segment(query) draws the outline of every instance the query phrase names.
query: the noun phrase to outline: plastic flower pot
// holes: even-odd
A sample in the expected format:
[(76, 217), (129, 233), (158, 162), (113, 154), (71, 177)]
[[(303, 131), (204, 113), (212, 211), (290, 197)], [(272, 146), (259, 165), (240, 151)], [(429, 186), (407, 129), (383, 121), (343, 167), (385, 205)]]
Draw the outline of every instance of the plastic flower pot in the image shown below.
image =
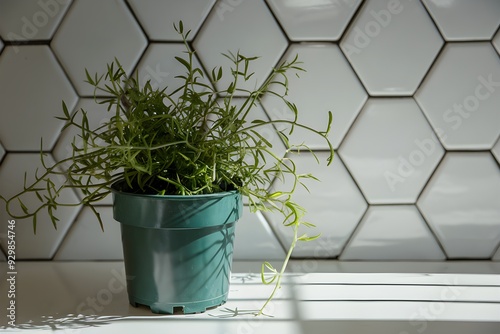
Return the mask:
[(224, 304), (227, 300), (232, 260), (235, 225), (242, 213), (242, 204), (241, 195), (236, 191), (205, 195), (184, 196), (180, 195), (140, 195), (128, 193), (120, 190), (120, 182), (113, 184), (114, 218), (121, 223), (121, 228), (128, 296), (131, 305), (136, 306), (140, 304), (149, 306), (152, 312), (170, 314), (181, 312), (186, 314), (203, 312), (207, 309)]

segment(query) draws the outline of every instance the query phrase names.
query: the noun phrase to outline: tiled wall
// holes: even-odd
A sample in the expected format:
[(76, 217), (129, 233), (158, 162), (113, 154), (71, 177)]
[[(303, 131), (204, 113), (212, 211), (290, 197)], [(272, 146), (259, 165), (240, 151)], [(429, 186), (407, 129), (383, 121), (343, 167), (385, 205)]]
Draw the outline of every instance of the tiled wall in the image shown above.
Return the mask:
[[(395, 260), (500, 259), (500, 58), (500, 0), (463, 1), (455, 0), (222, 0), (73, 0), (0, 0), (0, 192), (9, 196), (22, 188), (24, 171), (33, 172), (39, 164), (40, 137), (49, 159), (68, 156), (72, 133), (59, 134), (63, 125), (52, 117), (61, 113), (61, 99), (73, 110), (82, 107), (91, 113), (91, 122), (97, 123), (107, 115), (93, 103), (91, 87), (84, 83), (84, 67), (91, 72), (102, 72), (106, 63), (117, 57), (129, 72), (138, 71), (141, 79), (150, 80), (154, 86), (163, 87), (181, 70), (172, 57), (181, 54), (182, 46), (171, 24), (181, 19), (192, 31), (191, 40), (200, 64), (209, 69), (223, 61), (219, 53), (231, 50), (262, 57), (254, 67), (256, 84), (260, 83), (280, 59), (299, 54), (307, 70), (300, 79), (292, 78), (290, 98), (302, 112), (301, 119), (309, 125), (322, 127), (328, 109), (334, 112), (334, 125), (331, 139), (338, 151), (333, 166), (317, 165), (310, 153), (298, 157), (298, 169), (314, 172), (322, 181), (310, 185), (312, 194), (300, 191), (297, 198), (309, 211), (307, 219), (317, 225), (323, 236), (315, 242), (301, 244), (295, 253), (295, 257), (336, 258), (343, 260)], [(17, 221), (17, 259), (120, 259), (122, 255), (118, 223), (112, 221), (109, 198), (100, 207), (107, 231), (103, 234), (89, 210), (78, 207), (59, 211), (61, 221), (56, 232), (48, 220), (39, 221), (37, 235), (33, 236), (31, 222)], [(282, 259), (290, 231), (282, 229), (272, 216), (247, 213), (237, 227), (235, 259)], [(271, 119), (286, 117), (282, 106), (265, 96), (255, 113), (266, 113)], [(1, 247), (6, 251), (6, 213), (1, 210)], [(323, 143), (304, 138), (322, 159)], [(66, 192), (69, 199), (80, 195)]]

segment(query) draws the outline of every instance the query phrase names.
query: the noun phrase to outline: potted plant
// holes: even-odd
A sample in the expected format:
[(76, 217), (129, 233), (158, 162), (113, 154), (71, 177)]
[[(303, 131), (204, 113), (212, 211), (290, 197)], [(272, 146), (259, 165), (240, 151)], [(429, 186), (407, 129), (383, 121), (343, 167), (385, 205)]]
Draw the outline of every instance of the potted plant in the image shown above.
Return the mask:
[[(185, 57), (175, 57), (186, 71), (171, 83), (179, 85), (170, 93), (163, 89), (154, 89), (149, 81), (141, 85), (137, 76), (129, 78), (117, 59), (108, 65), (106, 74), (92, 76), (87, 70), (87, 80), (95, 89), (96, 102), (107, 105), (111, 117), (97, 128), (91, 128), (84, 109), (71, 114), (63, 101), (63, 114), (59, 119), (65, 121), (65, 127), (77, 127), (79, 134), (72, 143), (72, 156), (50, 165), (45, 164), (43, 152), (41, 158), (45, 170), (35, 175), (35, 181), (15, 196), (4, 200), (8, 214), (17, 219), (31, 218), (36, 232), (38, 214), (46, 209), (55, 228), (58, 221), (56, 211), (59, 206), (80, 205), (91, 207), (103, 229), (103, 223), (93, 205), (113, 193), (113, 212), (121, 227), (130, 304), (146, 304), (156, 313), (173, 313), (179, 308), (186, 313), (203, 312), (208, 308), (223, 304), (227, 299), (234, 234), (234, 225), (240, 216), (244, 198), (252, 210), (275, 211), (283, 214), (283, 223), (293, 229), (294, 236), (282, 267), (278, 270), (266, 261), (262, 266), (262, 279), (265, 284), (275, 284), (268, 301), (255, 314), (261, 314), (280, 286), (282, 276), (297, 242), (316, 238), (298, 234), (299, 226), (314, 226), (302, 220), (304, 209), (292, 200), (293, 191), (306, 179), (315, 178), (310, 174), (298, 174), (292, 156), (307, 148), (305, 144), (291, 145), (289, 138), (295, 128), (302, 128), (324, 138), (330, 149), (329, 164), (333, 157), (333, 149), (328, 137), (333, 116), (329, 113), (323, 132), (299, 123), (297, 106), (287, 100), (288, 73), (302, 71), (298, 57), (279, 64), (263, 84), (254, 90), (241, 89), (239, 83), (253, 76), (248, 66), (258, 58), (230, 53), (222, 54), (232, 61), (230, 86), (222, 89), (215, 89), (224, 74), (222, 67), (213, 68), (207, 77), (201, 69), (193, 65), (194, 52), (187, 43), (188, 33), (180, 22), (175, 27), (186, 45)], [(295, 116), (292, 120), (249, 119), (249, 114), (264, 94), (271, 94), (282, 100)], [(277, 132), (286, 147), (285, 156), (275, 152), (271, 143), (258, 131), (264, 127), (286, 125), (286, 129)], [(83, 194), (79, 203), (67, 203), (58, 195), (66, 188), (77, 189)], [(27, 208), (22, 198), (33, 193), (40, 201), (36, 208)], [(235, 104), (233, 98), (243, 95), (243, 103)], [(278, 190), (284, 179), (288, 181), (286, 190)]]

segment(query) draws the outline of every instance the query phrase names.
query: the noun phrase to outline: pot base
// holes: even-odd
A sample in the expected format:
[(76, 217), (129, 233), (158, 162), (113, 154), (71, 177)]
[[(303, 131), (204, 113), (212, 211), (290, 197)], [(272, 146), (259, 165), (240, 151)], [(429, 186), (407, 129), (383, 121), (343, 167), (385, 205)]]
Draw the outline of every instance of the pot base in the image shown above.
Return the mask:
[(158, 314), (187, 314), (204, 313), (209, 309), (213, 309), (226, 303), (227, 299), (227, 293), (218, 297), (207, 300), (202, 301), (190, 302), (169, 303), (155, 302), (149, 302), (133, 296), (129, 296), (129, 300), (130, 304), (134, 307), (138, 307), (141, 305), (143, 305), (150, 308), (151, 312)]

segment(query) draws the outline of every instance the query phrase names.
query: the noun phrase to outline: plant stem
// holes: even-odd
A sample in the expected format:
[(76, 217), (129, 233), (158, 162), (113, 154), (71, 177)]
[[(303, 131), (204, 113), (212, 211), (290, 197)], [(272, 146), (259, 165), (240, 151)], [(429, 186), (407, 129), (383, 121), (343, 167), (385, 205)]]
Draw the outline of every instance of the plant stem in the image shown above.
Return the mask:
[(277, 275), (276, 282), (272, 292), (268, 298), (259, 311), (254, 315), (258, 316), (261, 315), (265, 315), (264, 310), (272, 300), (277, 292), (281, 287), (281, 281), (288, 264), (288, 263), (291, 258), (292, 253), (295, 247), (298, 240), (298, 229), (301, 224), (294, 224), (294, 235), (292, 241), (285, 259), (283, 263), (280, 271)]

